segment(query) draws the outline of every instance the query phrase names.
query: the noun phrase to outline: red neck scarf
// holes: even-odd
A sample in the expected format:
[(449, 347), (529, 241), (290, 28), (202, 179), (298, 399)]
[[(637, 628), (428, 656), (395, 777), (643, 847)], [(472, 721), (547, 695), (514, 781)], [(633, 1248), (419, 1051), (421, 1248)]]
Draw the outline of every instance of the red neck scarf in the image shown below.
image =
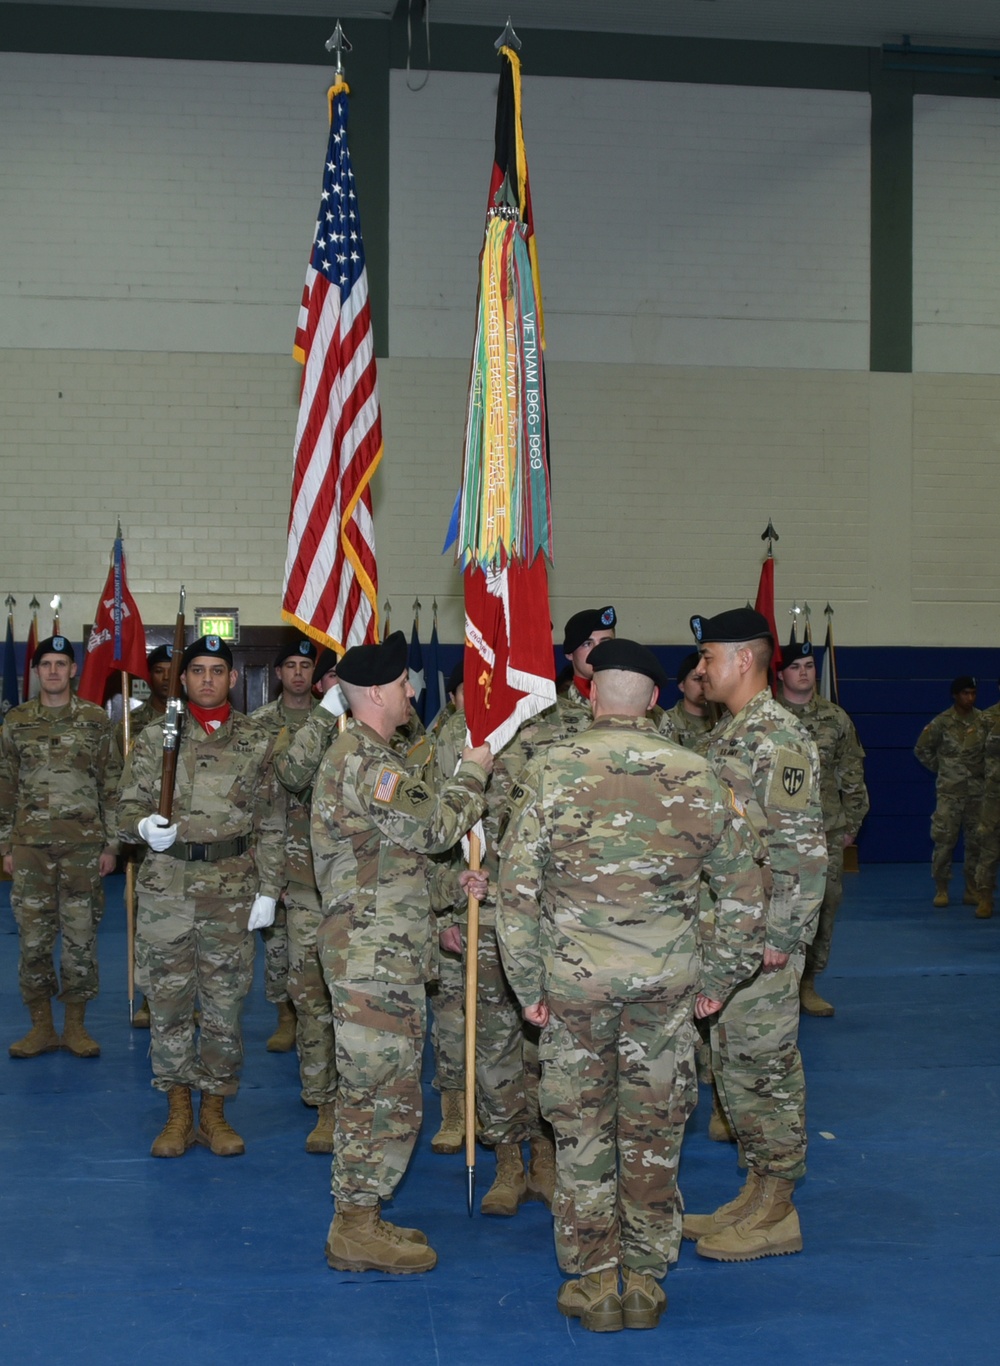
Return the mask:
[(585, 679), (574, 674), (574, 684), (576, 688), (584, 698), (589, 700), (591, 689), (591, 679)]
[(206, 734), (211, 734), (218, 730), (229, 718), (231, 711), (231, 706), (228, 701), (219, 707), (208, 709), (200, 707), (192, 702), (188, 702), (188, 709), (191, 714), (198, 722)]

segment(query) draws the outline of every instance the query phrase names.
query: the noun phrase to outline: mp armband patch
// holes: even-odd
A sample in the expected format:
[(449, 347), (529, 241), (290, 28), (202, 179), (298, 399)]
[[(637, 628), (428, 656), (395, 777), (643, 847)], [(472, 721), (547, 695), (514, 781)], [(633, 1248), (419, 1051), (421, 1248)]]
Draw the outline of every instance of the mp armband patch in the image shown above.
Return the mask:
[(811, 772), (807, 756), (790, 748), (782, 747), (777, 751), (768, 786), (767, 806), (788, 810), (805, 810), (810, 803), (812, 792)]

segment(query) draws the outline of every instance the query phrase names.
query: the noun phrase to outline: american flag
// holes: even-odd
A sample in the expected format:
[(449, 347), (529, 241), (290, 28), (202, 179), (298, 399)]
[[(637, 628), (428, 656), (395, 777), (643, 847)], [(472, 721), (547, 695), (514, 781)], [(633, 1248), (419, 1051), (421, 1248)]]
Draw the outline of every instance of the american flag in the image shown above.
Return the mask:
[(301, 303), (293, 353), (304, 365), (297, 430), (282, 615), (309, 636), (340, 651), (378, 639), (377, 574), (370, 483), (382, 455), (382, 434), (365, 257), (347, 138), (348, 86), (341, 80), (330, 89), (331, 125), (319, 215)]

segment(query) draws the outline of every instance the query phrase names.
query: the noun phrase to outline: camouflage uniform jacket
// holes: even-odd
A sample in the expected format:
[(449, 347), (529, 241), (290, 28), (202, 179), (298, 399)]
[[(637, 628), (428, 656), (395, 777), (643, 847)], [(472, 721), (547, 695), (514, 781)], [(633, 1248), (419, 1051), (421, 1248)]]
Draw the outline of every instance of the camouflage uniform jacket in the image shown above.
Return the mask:
[[(182, 844), (210, 844), (249, 836), (252, 850), (217, 862), (187, 862), (169, 850), (161, 854), (147, 849), (139, 876), (140, 887), (151, 894), (180, 895), (186, 870), (198, 869), (200, 893), (243, 901), (257, 893), (277, 898), (282, 890), (284, 863), (284, 799), (273, 774), (271, 758), (274, 739), (250, 718), (235, 710), (213, 734), (206, 734), (191, 717), (185, 718), (178, 753), (172, 820), (178, 825), (177, 848)], [(153, 723), (141, 733), (127, 761), (119, 794), (118, 827), (121, 838), (139, 844), (138, 822), (157, 810), (160, 798), (163, 734), (161, 723)]]
[(122, 765), (113, 741), (113, 729), (104, 709), (73, 696), (65, 706), (49, 708), (36, 698), (9, 710), (0, 733), (0, 854), (7, 856), (14, 844), (44, 846), (60, 843), (88, 843), (114, 848), (114, 802)]
[[(283, 885), (291, 881), (307, 886), (316, 887), (310, 842), (310, 809), (308, 789), (305, 793), (285, 793), (284, 800), (286, 824), (285, 833), (286, 860)], [(279, 753), (284, 751), (293, 736), (309, 719), (318, 704), (296, 709), (287, 707), (282, 699), (278, 699), (253, 711), (251, 720), (276, 738), (272, 761), (277, 771)]]
[(838, 705), (815, 695), (808, 703), (799, 706), (782, 697), (781, 703), (801, 724), (817, 747), (820, 761), (820, 798), (827, 835), (856, 837), (870, 806), (869, 797), (864, 778), (864, 752), (853, 723), (847, 713)]
[(708, 737), (712, 729), (712, 722), (708, 716), (703, 717), (692, 714), (684, 708), (683, 699), (679, 699), (675, 706), (661, 713), (657, 725), (658, 732), (677, 745), (704, 756), (708, 745)]
[(984, 727), (984, 792), (992, 799), (1000, 799), (1000, 702), (982, 711)]
[[(722, 1001), (759, 967), (763, 947), (764, 895), (755, 837), (705, 760), (665, 741), (649, 718), (602, 717), (577, 738), (551, 747), (525, 770), (512, 794), (512, 818), (502, 841), (497, 924), (506, 974), (523, 1006), (550, 996), (563, 1000), (682, 998), (700, 989)], [(699, 943), (700, 882), (703, 868), (717, 897), (714, 932)]]
[(558, 697), (555, 704), (523, 724), (504, 752), (510, 772), (516, 774), (539, 753), (553, 743), (571, 738), (589, 726), (593, 718), (589, 700), (583, 696), (574, 682), (570, 686), (566, 694)]
[(732, 789), (737, 802), (766, 846), (769, 877), (765, 874), (765, 887), (769, 895), (766, 943), (778, 952), (789, 953), (799, 944), (812, 942), (825, 889), (827, 853), (819, 791), (819, 758), (816, 747), (796, 720), (765, 689), (756, 694), (736, 715), (725, 716), (711, 733), (707, 757), (721, 780)]
[(953, 706), (930, 721), (920, 734), (913, 752), (919, 762), (937, 776), (936, 789), (939, 795), (965, 795), (970, 784), (982, 783), (984, 775), (984, 750), (987, 728), (980, 710), (973, 708), (968, 715), (962, 716)]
[(324, 912), (324, 969), (335, 981), (416, 984), (431, 980), (436, 959), (436, 924), (432, 924), (427, 855), (449, 851), (482, 813), (487, 776), (477, 764), (463, 761), (456, 775), (438, 787), (407, 771), (394, 750), (371, 728), (356, 721), (328, 749), (314, 783), (312, 805), (312, 844), (316, 874)]
[[(505, 763), (506, 749), (495, 760), (486, 795), (486, 805), (482, 823), (485, 841), (481, 854), (481, 866), (488, 874), (490, 881), (490, 892), (480, 906), (480, 924), (493, 925), (495, 921), (495, 890), (499, 863), (498, 856), (499, 833), (505, 821), (513, 780)], [(467, 724), (464, 710), (456, 711), (442, 729), (434, 753), (435, 782), (440, 783), (451, 777), (457, 769), (466, 740)], [(465, 918), (466, 900), (456, 898), (459, 921)], [(465, 861), (459, 847), (454, 853), (457, 867), (465, 867)]]

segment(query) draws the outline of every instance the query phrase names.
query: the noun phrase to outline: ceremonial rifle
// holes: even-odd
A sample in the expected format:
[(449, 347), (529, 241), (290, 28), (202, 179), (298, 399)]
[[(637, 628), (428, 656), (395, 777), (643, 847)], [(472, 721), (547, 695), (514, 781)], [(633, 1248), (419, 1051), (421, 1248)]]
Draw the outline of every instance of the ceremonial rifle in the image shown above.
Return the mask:
[(169, 683), (169, 692), (163, 724), (163, 752), (161, 786), (158, 814), (170, 823), (171, 818), (179, 743), (184, 707), (181, 699), (180, 676), (182, 658), (185, 646), (185, 590), (183, 584), (180, 590), (178, 614), (176, 620)]

